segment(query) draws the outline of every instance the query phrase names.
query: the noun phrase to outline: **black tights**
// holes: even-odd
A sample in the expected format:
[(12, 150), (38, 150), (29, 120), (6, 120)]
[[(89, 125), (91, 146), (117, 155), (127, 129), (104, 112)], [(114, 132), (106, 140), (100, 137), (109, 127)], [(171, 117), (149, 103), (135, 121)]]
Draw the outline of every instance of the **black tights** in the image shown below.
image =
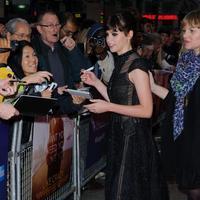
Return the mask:
[(188, 190), (187, 192), (188, 200), (200, 200), (200, 188), (196, 189)]

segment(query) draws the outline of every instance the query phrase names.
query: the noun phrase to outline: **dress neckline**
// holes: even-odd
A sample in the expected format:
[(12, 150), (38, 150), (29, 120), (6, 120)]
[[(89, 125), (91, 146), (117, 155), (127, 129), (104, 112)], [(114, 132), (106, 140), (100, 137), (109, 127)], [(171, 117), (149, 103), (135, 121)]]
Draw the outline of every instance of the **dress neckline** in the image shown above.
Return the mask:
[(132, 54), (134, 51), (132, 49), (120, 55), (118, 55), (119, 58), (123, 58), (128, 56)]

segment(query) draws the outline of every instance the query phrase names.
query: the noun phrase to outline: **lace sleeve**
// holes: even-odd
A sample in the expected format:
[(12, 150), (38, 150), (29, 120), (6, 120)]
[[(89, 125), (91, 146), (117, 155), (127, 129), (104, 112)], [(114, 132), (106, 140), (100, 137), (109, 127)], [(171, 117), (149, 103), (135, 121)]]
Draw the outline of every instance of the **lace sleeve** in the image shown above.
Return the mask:
[(129, 68), (128, 73), (136, 69), (141, 69), (141, 70), (146, 72), (147, 74), (149, 69), (150, 69), (149, 62), (148, 63), (147, 59), (143, 58), (138, 58), (134, 60), (132, 64), (131, 64)]

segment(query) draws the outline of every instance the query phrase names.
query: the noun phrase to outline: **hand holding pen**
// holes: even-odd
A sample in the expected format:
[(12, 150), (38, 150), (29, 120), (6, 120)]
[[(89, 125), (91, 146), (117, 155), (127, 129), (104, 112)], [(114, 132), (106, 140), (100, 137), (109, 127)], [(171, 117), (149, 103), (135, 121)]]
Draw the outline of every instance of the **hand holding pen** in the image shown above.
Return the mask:
[(94, 66), (93, 66), (85, 70), (82, 70), (81, 73), (81, 77), (80, 77), (82, 82), (89, 85), (94, 86), (98, 80), (99, 80), (93, 72), (91, 72), (94, 68)]

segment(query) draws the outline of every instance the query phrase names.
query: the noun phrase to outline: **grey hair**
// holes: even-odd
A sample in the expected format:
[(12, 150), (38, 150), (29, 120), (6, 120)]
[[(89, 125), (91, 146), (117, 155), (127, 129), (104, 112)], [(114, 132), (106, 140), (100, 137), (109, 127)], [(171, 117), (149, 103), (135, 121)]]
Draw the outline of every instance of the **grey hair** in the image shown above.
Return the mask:
[(14, 18), (10, 20), (5, 24), (6, 30), (6, 31), (12, 34), (14, 34), (16, 31), (16, 24), (18, 23), (22, 23), (26, 24), (30, 27), (29, 23), (24, 19), (20, 18)]

